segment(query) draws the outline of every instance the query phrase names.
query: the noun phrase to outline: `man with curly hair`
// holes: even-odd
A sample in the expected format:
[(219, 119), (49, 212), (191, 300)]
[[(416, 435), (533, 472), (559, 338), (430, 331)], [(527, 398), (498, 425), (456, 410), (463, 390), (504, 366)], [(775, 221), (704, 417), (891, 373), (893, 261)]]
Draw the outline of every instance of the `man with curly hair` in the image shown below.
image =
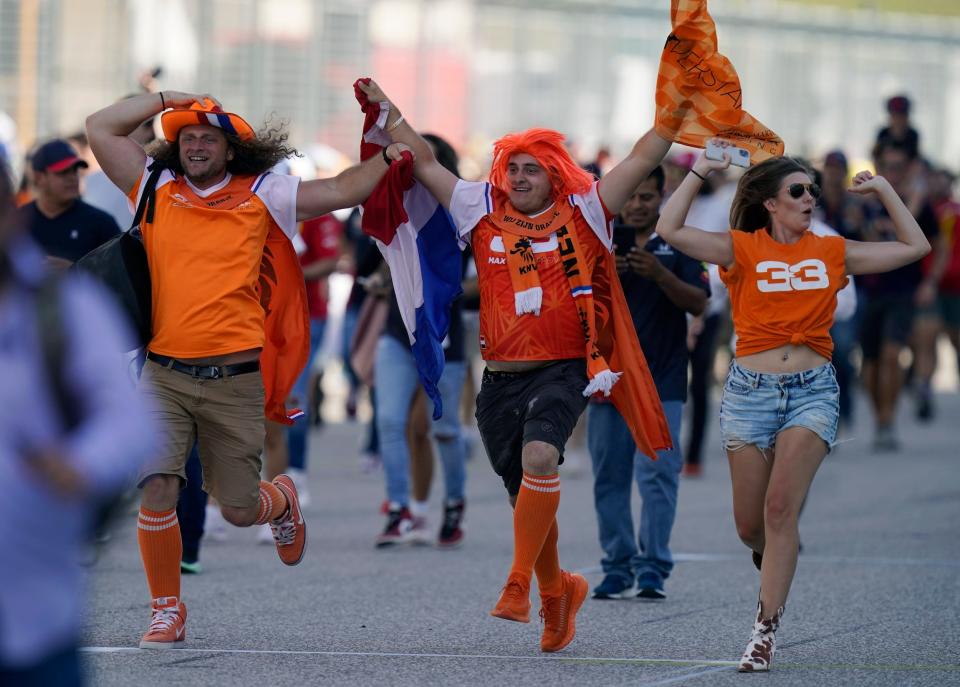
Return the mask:
[[(186, 458), (195, 441), (199, 441), (205, 491), (216, 497), (226, 520), (240, 527), (270, 523), (282, 563), (295, 566), (302, 558), (307, 538), (295, 485), (285, 474), (269, 482), (259, 480), (265, 432), (265, 389), (260, 357), (265, 345), (265, 309), (260, 266), (272, 241), (294, 238), (298, 222), (362, 203), (405, 146), (394, 144), (382, 156), (346, 170), (333, 178), (308, 181), (270, 172), (277, 162), (297, 152), (286, 145), (287, 135), (280, 127), (256, 133), (241, 117), (224, 111), (212, 97), (164, 90), (123, 100), (92, 114), (86, 121), (90, 145), (107, 176), (137, 205), (152, 175), (156, 176), (153, 212), (141, 225), (152, 281), (152, 333), (140, 384), (165, 428), (165, 450), (142, 471), (138, 540), (152, 600), (152, 621), (139, 647), (163, 649), (179, 645), (185, 638), (186, 608), (180, 598), (181, 537), (175, 507), (184, 482)], [(145, 151), (129, 136), (142, 122), (160, 113), (164, 139)]]

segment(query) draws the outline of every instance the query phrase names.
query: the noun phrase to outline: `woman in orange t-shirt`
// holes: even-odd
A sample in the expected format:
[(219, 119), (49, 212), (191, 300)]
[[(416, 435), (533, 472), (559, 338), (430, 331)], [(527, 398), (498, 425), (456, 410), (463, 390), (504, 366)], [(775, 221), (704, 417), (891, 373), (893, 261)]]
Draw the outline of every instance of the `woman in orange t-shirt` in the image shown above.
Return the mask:
[(740, 180), (731, 210), (731, 232), (715, 234), (683, 225), (691, 203), (709, 172), (730, 166), (728, 154), (719, 162), (701, 156), (662, 210), (656, 232), (669, 243), (691, 257), (717, 264), (730, 291), (733, 320), (738, 339), (736, 355), (727, 377), (721, 407), (721, 432), (731, 471), (735, 522), (740, 539), (752, 550), (754, 563), (760, 569), (761, 587), (756, 623), (739, 667), (741, 671), (768, 670), (773, 656), (775, 636), (796, 567), (799, 540), (798, 513), (814, 476), (836, 437), (839, 390), (830, 358), (832, 343), (829, 334), (838, 291), (845, 285), (847, 275), (889, 271), (922, 258), (931, 248), (915, 220), (886, 179), (863, 171), (854, 177), (850, 193), (877, 195), (896, 225), (897, 242), (867, 243), (835, 237), (818, 237), (809, 231), (812, 212), (820, 191), (807, 167), (789, 157), (772, 158), (750, 168)]

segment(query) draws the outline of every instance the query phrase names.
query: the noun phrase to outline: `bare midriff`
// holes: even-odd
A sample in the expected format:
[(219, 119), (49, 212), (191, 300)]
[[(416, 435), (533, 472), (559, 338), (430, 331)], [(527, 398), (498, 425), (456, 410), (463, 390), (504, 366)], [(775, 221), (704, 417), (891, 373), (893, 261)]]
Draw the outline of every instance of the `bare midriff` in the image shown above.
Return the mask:
[(776, 348), (744, 356), (739, 356), (735, 359), (740, 366), (757, 372), (775, 374), (794, 373), (816, 368), (831, 361), (807, 346), (802, 345), (785, 344)]
[(258, 360), (262, 349), (257, 348), (221, 355), (202, 358), (188, 359), (179, 359), (181, 362), (192, 365), (202, 365), (219, 366), (235, 364), (256, 360)]

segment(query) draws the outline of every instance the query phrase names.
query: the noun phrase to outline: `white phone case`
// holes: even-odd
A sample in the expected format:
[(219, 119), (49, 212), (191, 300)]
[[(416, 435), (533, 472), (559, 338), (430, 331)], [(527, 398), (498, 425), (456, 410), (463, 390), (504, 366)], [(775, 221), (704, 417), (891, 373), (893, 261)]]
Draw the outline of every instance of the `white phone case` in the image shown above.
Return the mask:
[(729, 146), (725, 147), (711, 141), (707, 143), (705, 151), (707, 159), (718, 161), (723, 159), (723, 153), (725, 152), (729, 154), (731, 158), (731, 164), (745, 168), (750, 167), (750, 153), (746, 149), (735, 146)]

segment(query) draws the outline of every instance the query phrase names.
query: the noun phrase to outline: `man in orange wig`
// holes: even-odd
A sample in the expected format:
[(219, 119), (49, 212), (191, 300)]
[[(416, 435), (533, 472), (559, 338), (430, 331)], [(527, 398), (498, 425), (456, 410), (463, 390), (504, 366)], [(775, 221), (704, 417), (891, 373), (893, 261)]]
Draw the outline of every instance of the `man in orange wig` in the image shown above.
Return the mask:
[(531, 577), (536, 573), (544, 622), (541, 650), (548, 652), (563, 650), (575, 636), (575, 617), (589, 589), (583, 576), (563, 571), (559, 565), (557, 514), (560, 492), (559, 468), (566, 442), (592, 394), (609, 395), (628, 422), (639, 448), (653, 459), (656, 450), (670, 445), (669, 431), (632, 323), (614, 266), (611, 222), (636, 188), (660, 162), (671, 144), (652, 130), (639, 139), (628, 156), (598, 182), (576, 165), (564, 146), (563, 134), (541, 128), (505, 136), (495, 143), (490, 183), (460, 181), (437, 162), (430, 148), (373, 81), (361, 80), (355, 85), (387, 115), (379, 132), (411, 147), (416, 155), (415, 176), (452, 215), (459, 241), (472, 243), (478, 271), (480, 294), (480, 348), (487, 365), (477, 403), (477, 423), (492, 466), (504, 482), (514, 509), (514, 559), (507, 581), (491, 616), (529, 623)]

